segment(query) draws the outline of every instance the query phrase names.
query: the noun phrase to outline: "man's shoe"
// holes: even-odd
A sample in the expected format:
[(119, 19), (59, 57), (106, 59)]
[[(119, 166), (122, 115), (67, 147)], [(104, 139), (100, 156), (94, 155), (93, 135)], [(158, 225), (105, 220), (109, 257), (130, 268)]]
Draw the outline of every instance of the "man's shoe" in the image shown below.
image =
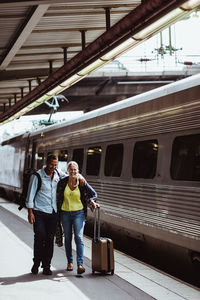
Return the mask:
[(67, 271), (73, 271), (73, 263), (68, 263), (67, 267)]
[(81, 274), (85, 272), (85, 268), (81, 265), (79, 265), (77, 269), (77, 274)]
[(52, 275), (52, 272), (50, 268), (44, 268), (43, 271), (43, 275)]
[(32, 266), (31, 272), (32, 274), (37, 275), (38, 274), (38, 270), (39, 266), (35, 264)]

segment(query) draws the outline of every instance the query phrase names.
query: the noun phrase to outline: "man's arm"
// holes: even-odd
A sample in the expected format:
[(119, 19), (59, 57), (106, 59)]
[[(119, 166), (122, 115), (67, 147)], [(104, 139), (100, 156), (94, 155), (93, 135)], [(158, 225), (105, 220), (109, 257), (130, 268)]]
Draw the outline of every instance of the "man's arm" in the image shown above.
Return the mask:
[(33, 215), (34, 200), (38, 185), (38, 180), (37, 176), (33, 175), (32, 175), (30, 179), (27, 195), (26, 202), (26, 206), (28, 209), (28, 220), (30, 224), (33, 224), (35, 220), (34, 213)]
[(78, 175), (78, 179), (80, 183), (81, 186), (85, 186), (87, 182), (85, 178), (79, 173)]
[[(85, 186), (87, 182), (85, 178), (79, 173), (78, 175), (78, 179), (80, 183), (81, 186)], [(60, 171), (57, 170), (58, 173), (59, 171), (59, 175), (60, 179), (62, 179), (69, 176), (68, 174), (63, 172), (64, 171), (58, 170)]]

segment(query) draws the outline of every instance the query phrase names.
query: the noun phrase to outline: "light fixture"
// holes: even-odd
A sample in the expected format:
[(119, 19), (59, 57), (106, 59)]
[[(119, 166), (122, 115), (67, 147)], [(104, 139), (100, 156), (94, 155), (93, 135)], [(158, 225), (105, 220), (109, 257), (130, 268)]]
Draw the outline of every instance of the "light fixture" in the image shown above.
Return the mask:
[(60, 84), (61, 87), (66, 89), (67, 88), (69, 87), (80, 80), (80, 79), (84, 78), (82, 76), (75, 74), (73, 75), (69, 78), (64, 81)]
[(131, 38), (128, 39), (121, 44), (104, 55), (103, 56), (102, 55), (100, 59), (105, 62), (110, 62), (115, 59), (115, 58), (131, 48), (135, 45), (138, 44), (138, 41), (137, 41), (131, 37)]
[(80, 76), (85, 76), (90, 74), (91, 72), (95, 71), (99, 68), (108, 63), (106, 62), (108, 61), (105, 61), (100, 58), (101, 59), (98, 59), (92, 63), (88, 66), (83, 69), (76, 74)]
[(61, 91), (65, 88), (59, 85), (57, 86), (51, 90), (47, 93), (47, 96), (51, 97), (50, 98), (56, 95), (61, 92)]
[(200, 4), (200, 0), (190, 0), (186, 2), (182, 5), (180, 6), (184, 9), (187, 10), (191, 10), (198, 7)]
[(48, 94), (44, 94), (44, 95), (37, 99), (34, 103), (33, 103), (29, 105), (34, 105), (35, 102), (36, 105), (37, 106), (43, 103), (49, 99), (50, 99), (50, 96)]

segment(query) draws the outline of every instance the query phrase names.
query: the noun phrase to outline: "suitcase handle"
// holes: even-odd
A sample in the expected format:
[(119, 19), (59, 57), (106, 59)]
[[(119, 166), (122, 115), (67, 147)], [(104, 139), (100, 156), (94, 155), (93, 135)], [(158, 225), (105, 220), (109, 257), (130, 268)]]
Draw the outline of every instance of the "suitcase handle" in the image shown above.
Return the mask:
[[(94, 234), (93, 238), (94, 242), (98, 241), (100, 238), (100, 207), (98, 207), (95, 209), (94, 224)], [(98, 223), (98, 227), (97, 236), (96, 235), (96, 229)], [(97, 221), (97, 216), (95, 215), (97, 215), (96, 211), (98, 211), (98, 219)]]

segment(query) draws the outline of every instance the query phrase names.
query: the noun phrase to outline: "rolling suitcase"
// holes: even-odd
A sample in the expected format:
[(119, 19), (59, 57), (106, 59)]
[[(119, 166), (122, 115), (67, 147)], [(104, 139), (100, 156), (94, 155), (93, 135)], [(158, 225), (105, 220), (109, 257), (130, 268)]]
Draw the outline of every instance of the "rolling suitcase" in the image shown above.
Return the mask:
[[(98, 272), (105, 273), (111, 272), (112, 276), (114, 273), (114, 253), (113, 242), (110, 238), (100, 237), (100, 208), (96, 208), (98, 209), (95, 209), (94, 228), (94, 235), (92, 243), (92, 273)], [(97, 224), (96, 210), (97, 212), (98, 210), (98, 231), (96, 230)]]

